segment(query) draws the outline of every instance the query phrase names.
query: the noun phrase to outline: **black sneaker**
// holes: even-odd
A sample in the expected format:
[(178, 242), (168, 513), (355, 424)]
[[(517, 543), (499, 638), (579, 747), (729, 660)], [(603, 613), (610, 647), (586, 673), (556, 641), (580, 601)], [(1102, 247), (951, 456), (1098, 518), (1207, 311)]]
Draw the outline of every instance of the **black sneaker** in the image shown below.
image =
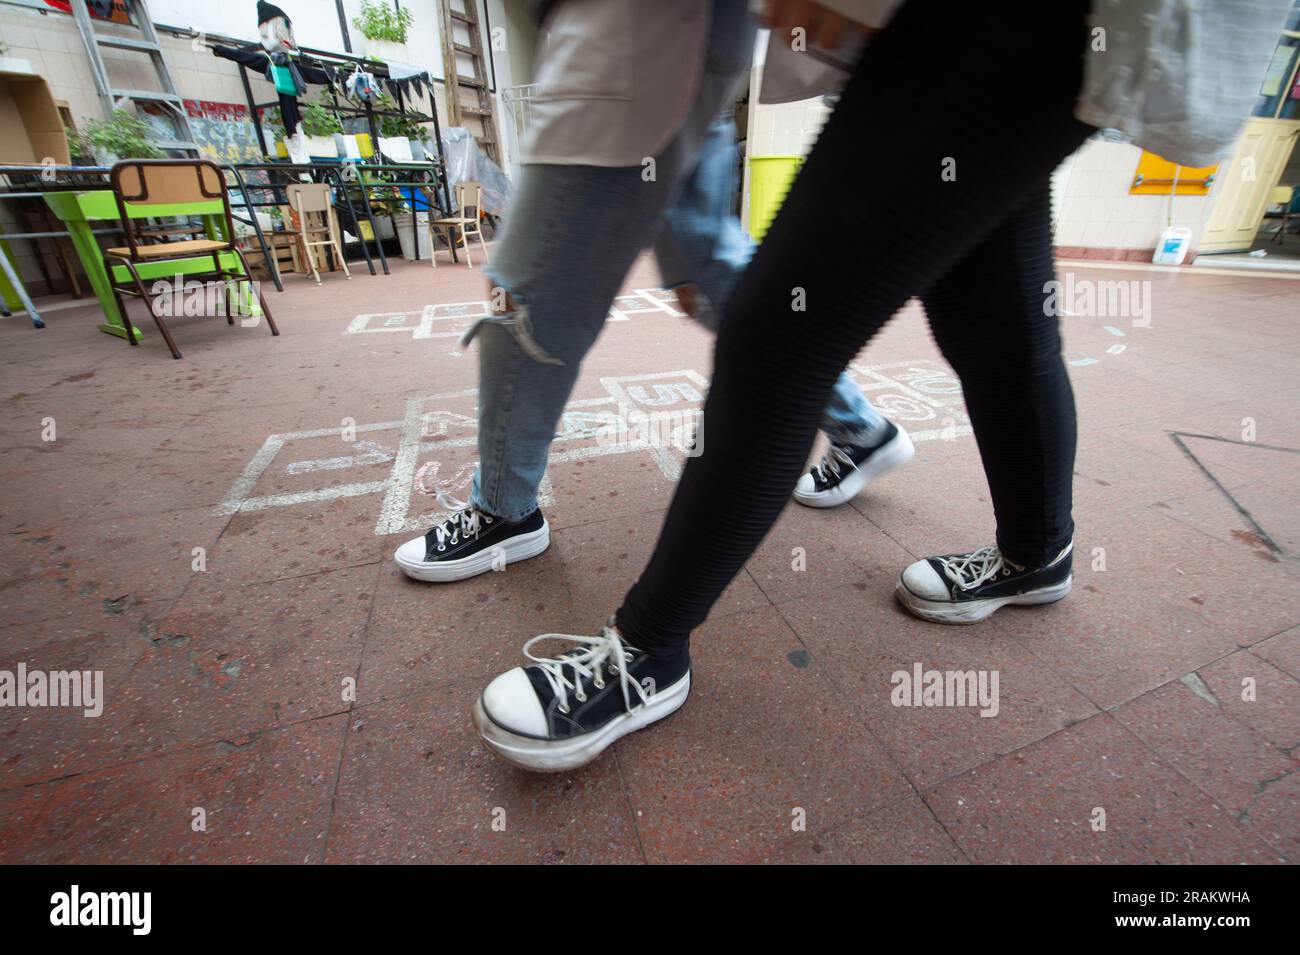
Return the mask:
[[(623, 642), (620, 632), (611, 624), (597, 637), (544, 634), (525, 643), (524, 654), (533, 663), (504, 672), (489, 683), (473, 707), (473, 720), (480, 736), (492, 751), (511, 764), (533, 771), (554, 772), (574, 769), (592, 761), (618, 739), (670, 715), (683, 705), (690, 691), (690, 662), (688, 650), (670, 660), (657, 659)], [(575, 640), (581, 645), (552, 658), (534, 656), (529, 649), (540, 640)]]
[(413, 579), (432, 582), (450, 582), (466, 579), (488, 571), (504, 569), (505, 565), (533, 557), (545, 551), (549, 545), (549, 526), (538, 508), (520, 522), (510, 523), (486, 514), (470, 506), (463, 506), (442, 523), (434, 526), (422, 537), (407, 542), (395, 550), (394, 559), (405, 574)]
[(984, 619), (1003, 606), (1010, 604), (1033, 605), (1052, 603), (1061, 600), (1069, 593), (1072, 583), (1072, 543), (1044, 567), (1030, 569), (1007, 560), (995, 546), (971, 553), (931, 557), (912, 564), (902, 572), (895, 592), (901, 603), (916, 616), (929, 621), (948, 624), (970, 624)]
[(795, 500), (807, 506), (825, 508), (837, 506), (850, 500), (863, 490), (874, 478), (909, 461), (914, 455), (914, 447), (908, 434), (891, 422), (886, 422), (888, 430), (884, 439), (872, 448), (843, 444), (832, 444), (820, 463), (799, 479), (794, 492)]

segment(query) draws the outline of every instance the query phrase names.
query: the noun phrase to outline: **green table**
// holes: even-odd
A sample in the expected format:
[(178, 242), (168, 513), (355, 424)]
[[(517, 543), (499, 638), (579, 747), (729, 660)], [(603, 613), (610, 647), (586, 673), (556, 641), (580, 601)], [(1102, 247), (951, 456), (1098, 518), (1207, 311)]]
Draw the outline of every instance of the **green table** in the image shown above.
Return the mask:
[[(45, 194), (45, 201), (60, 220), (66, 224), (72, 243), (107, 319), (107, 323), (99, 325), (100, 331), (126, 339), (125, 326), (109, 281), (104, 259), (92, 231), (92, 222), (120, 220), (114, 192), (107, 190), (50, 192)], [(226, 239), (223, 206), (219, 199), (210, 202), (151, 207), (151, 215), (156, 217), (203, 215), (208, 238)], [(210, 254), (169, 261), (139, 263), (136, 267), (142, 279), (146, 280), (212, 272), (213, 262)], [(222, 252), (220, 256), (221, 265), (246, 278), (240, 259), (234, 252)], [(113, 281), (125, 282), (130, 280), (130, 274), (123, 266), (113, 265)], [(143, 338), (140, 326), (132, 324), (136, 339)], [(255, 304), (254, 312), (261, 312)]]

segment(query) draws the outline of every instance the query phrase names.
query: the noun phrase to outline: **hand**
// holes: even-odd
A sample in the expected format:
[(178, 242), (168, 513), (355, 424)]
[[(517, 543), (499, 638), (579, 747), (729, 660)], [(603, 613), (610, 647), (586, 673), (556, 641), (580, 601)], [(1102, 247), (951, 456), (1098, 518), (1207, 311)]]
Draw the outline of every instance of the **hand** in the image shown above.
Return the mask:
[(678, 304), (680, 310), (692, 318), (698, 318), (698, 291), (696, 285), (688, 283), (677, 287), (674, 290)]
[(772, 30), (788, 34), (794, 27), (804, 28), (807, 44), (829, 50), (838, 49), (847, 31), (876, 32), (874, 29), (851, 20), (813, 0), (766, 0), (764, 12), (760, 19), (762, 25)]

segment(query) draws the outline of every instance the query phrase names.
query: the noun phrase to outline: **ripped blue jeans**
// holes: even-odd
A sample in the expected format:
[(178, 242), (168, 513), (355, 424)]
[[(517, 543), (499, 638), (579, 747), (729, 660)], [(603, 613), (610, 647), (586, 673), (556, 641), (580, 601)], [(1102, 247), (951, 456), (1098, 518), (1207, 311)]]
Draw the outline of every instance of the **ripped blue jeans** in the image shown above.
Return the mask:
[(479, 365), (478, 446), (480, 463), (473, 480), (470, 504), (507, 521), (520, 521), (534, 510), (556, 428), (577, 379), (581, 364), (597, 337), (628, 272), (666, 206), (666, 157), (660, 157), (657, 182), (642, 182), (641, 168), (543, 165), (524, 166), (521, 185), (511, 205), (509, 222), (487, 270), (491, 282), (509, 292), (516, 309), (500, 317), (482, 321), (472, 333), (478, 342)]

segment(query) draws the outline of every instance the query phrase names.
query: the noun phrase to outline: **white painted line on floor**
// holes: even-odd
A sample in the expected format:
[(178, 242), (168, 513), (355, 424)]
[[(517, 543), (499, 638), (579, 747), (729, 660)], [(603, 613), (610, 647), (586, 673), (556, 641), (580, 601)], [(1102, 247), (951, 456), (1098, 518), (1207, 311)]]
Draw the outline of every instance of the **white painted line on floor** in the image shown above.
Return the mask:
[[(351, 319), (343, 333), (347, 335), (386, 333), (406, 333), (414, 340), (459, 338), (474, 320), (492, 316), (491, 305), (487, 300), (430, 304), (419, 310), (359, 314)], [(617, 322), (629, 321), (632, 315), (658, 313), (674, 317), (683, 317), (683, 313), (672, 307), (666, 298), (660, 298), (656, 293), (667, 295), (667, 289), (638, 289), (615, 298), (606, 321)], [(458, 327), (451, 327), (446, 331), (437, 331), (435, 323), (460, 323)]]
[(293, 462), (287, 465), (285, 471), (290, 474), (300, 474), (318, 471), (337, 470), (353, 467), (362, 467), (391, 461), (395, 455), (388, 451), (378, 449), (368, 451), (362, 454)]
[(634, 294), (645, 299), (652, 305), (654, 310), (662, 311), (673, 317), (677, 318), (686, 317), (685, 313), (678, 310), (670, 305), (666, 299), (661, 299), (654, 295), (654, 291), (668, 291), (661, 289), (657, 290), (643, 289), (637, 289)]
[[(241, 511), (296, 504), (373, 492), (379, 488), (356, 490), (377, 483), (382, 486), (383, 482), (371, 482), (365, 485), (353, 484), (341, 488), (323, 489), (275, 495), (265, 498), (249, 498), (249, 494), (287, 442), (342, 435), (342, 427), (270, 435), (246, 467), (218, 508), (218, 513), (228, 515)], [(356, 434), (396, 429), (401, 422), (386, 422), (355, 427)]]
[(1225, 267), (1186, 265), (1180, 266), (1158, 265), (1152, 263), (1130, 262), (1109, 262), (1098, 260), (1080, 260), (1058, 259), (1057, 264), (1058, 271), (1065, 266), (1077, 268), (1111, 270), (1168, 272), (1201, 275), (1223, 275), (1250, 278), (1300, 280), (1300, 270), (1292, 271), (1273, 271), (1261, 269), (1234, 269)]

